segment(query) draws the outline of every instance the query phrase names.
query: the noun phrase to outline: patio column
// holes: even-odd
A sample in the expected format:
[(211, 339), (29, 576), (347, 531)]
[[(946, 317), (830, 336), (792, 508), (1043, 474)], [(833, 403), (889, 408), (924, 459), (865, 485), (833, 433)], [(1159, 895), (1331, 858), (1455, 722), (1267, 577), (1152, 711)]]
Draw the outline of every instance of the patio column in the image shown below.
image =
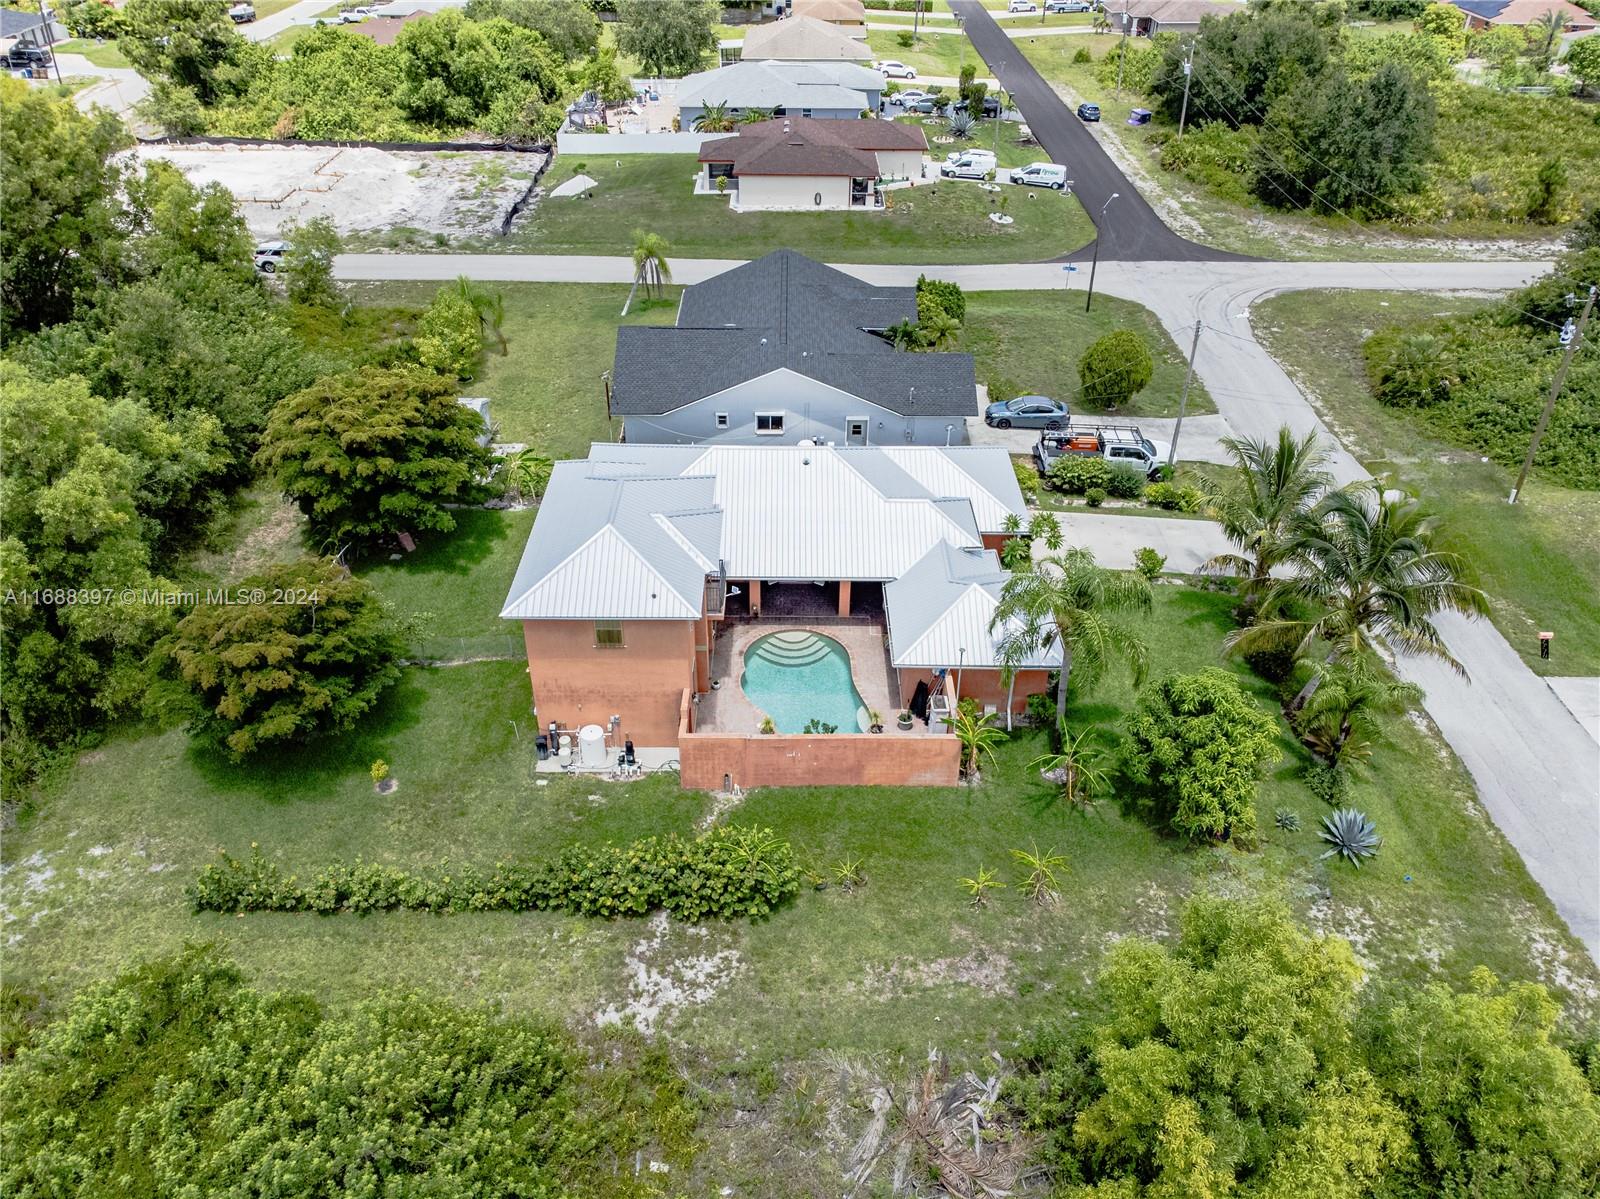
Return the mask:
[(752, 616), (759, 616), (761, 604), (761, 584), (759, 580), (752, 579), (748, 581), (749, 593), (749, 611)]
[(846, 618), (850, 615), (851, 599), (851, 581), (842, 579), (839, 583), (838, 600), (838, 615), (842, 618)]

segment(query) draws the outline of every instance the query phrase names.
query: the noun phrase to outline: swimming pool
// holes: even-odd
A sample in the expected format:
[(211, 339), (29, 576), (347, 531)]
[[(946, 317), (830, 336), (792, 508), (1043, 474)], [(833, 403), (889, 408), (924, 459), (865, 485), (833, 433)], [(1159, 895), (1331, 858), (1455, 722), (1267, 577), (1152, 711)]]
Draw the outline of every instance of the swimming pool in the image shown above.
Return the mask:
[(812, 719), (836, 726), (840, 733), (866, 732), (869, 726), (869, 714), (854, 684), (848, 653), (839, 642), (819, 634), (800, 629), (763, 635), (746, 649), (741, 685), (747, 697), (764, 714), (771, 717), (779, 733), (801, 733)]

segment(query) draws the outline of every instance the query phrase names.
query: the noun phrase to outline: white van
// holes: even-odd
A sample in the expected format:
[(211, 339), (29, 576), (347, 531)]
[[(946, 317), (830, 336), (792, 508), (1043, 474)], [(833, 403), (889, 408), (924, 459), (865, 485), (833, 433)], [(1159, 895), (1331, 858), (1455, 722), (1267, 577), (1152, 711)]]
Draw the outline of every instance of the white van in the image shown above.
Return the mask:
[(952, 178), (983, 179), (990, 172), (996, 170), (996, 155), (990, 151), (974, 149), (950, 153), (940, 167), (941, 176)]
[(1008, 7), (1008, 13), (1034, 13), (1038, 11), (1037, 5), (1030, 0), (1010, 0)]
[(1061, 191), (1068, 183), (1066, 168), (1062, 165), (1045, 162), (1035, 162), (1023, 168), (1011, 170), (1010, 181), (1015, 184), (1047, 187)]

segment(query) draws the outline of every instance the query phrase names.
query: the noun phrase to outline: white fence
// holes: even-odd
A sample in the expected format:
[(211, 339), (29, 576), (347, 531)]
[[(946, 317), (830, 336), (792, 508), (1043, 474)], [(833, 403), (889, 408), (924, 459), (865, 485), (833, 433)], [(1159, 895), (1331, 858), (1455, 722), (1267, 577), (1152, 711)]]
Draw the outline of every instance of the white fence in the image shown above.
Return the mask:
[(620, 155), (633, 154), (698, 153), (703, 142), (728, 135), (719, 133), (670, 132), (635, 134), (594, 134), (561, 132), (556, 139), (558, 152), (564, 154)]

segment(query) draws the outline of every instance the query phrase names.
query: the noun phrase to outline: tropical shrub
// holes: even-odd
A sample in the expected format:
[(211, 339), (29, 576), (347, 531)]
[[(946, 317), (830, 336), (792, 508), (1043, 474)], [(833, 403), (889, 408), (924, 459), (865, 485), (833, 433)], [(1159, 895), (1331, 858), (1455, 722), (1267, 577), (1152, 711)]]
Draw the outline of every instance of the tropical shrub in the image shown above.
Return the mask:
[(608, 1049), (604, 1070), (592, 1069), (556, 1022), (375, 988), (350, 1009), (324, 1010), (310, 993), (259, 993), (214, 947), (193, 947), (81, 990), (0, 1075), (0, 1132), (8, 1149), (0, 1166), (0, 1189), (9, 1195), (273, 1195), (288, 1199), (409, 1194), (451, 1199), (560, 1195), (583, 1199), (634, 1193), (633, 1154), (655, 1138), (658, 1120), (683, 1119), (682, 1091), (668, 1070), (643, 1073), (630, 1052), (620, 1061)]
[(1151, 355), (1141, 336), (1132, 330), (1122, 329), (1103, 335), (1084, 350), (1078, 361), (1078, 371), (1081, 387), (1081, 399), (1091, 406), (1110, 409), (1126, 402), (1146, 386), (1152, 378), (1154, 365)]
[(1210, 667), (1193, 675), (1172, 675), (1144, 689), (1126, 722), (1129, 739), (1123, 757), (1128, 774), (1144, 788), (1143, 804), (1154, 817), (1189, 838), (1234, 839), (1248, 846), (1256, 830), (1254, 800), (1261, 767), (1280, 758), (1275, 722), (1258, 708), (1229, 671)]
[(1320, 856), (1326, 858), (1338, 855), (1358, 868), (1362, 861), (1375, 855), (1381, 846), (1381, 839), (1377, 834), (1374, 823), (1365, 814), (1347, 807), (1338, 809), (1322, 818), (1319, 837), (1332, 846)]
[(687, 841), (675, 835), (643, 838), (627, 845), (572, 846), (545, 864), (501, 860), (488, 870), (448, 861), (417, 872), (370, 862), (333, 863), (306, 879), (286, 874), (255, 846), (243, 861), (224, 852), (185, 891), (197, 911), (365, 912), (404, 909), (433, 912), (557, 910), (597, 917), (642, 916), (659, 909), (687, 922), (768, 916), (799, 891), (800, 871), (791, 847), (767, 829), (727, 824)]
[(1118, 464), (1111, 466), (1101, 484), (1110, 496), (1123, 499), (1137, 499), (1141, 497), (1147, 482), (1145, 472), (1136, 467)]
[(1166, 556), (1161, 554), (1152, 547), (1141, 547), (1135, 554), (1135, 569), (1146, 578), (1153, 580), (1160, 574), (1166, 562)]
[(916, 287), (919, 319), (923, 311), (924, 302), (934, 304), (959, 323), (964, 322), (967, 310), (966, 298), (961, 287), (955, 283), (919, 275)]
[(1089, 507), (1094, 508), (1101, 507), (1107, 497), (1106, 489), (1099, 487), (1091, 487), (1085, 491), (1085, 498)]
[(1192, 512), (1198, 511), (1204, 501), (1202, 493), (1196, 488), (1178, 485), (1168, 482), (1149, 483), (1143, 490), (1143, 501), (1147, 505), (1169, 510)]
[(1091, 488), (1104, 488), (1110, 481), (1113, 470), (1103, 457), (1095, 456), (1086, 456), (1067, 454), (1056, 459), (1051, 465), (1046, 478), (1047, 484), (1053, 488), (1071, 494), (1084, 494)]
[(454, 287), (441, 287), (418, 323), (414, 342), (419, 361), (426, 367), (452, 378), (469, 379), (475, 374), (482, 349), (481, 322), (470, 300)]

